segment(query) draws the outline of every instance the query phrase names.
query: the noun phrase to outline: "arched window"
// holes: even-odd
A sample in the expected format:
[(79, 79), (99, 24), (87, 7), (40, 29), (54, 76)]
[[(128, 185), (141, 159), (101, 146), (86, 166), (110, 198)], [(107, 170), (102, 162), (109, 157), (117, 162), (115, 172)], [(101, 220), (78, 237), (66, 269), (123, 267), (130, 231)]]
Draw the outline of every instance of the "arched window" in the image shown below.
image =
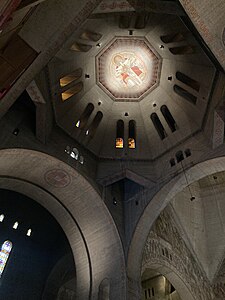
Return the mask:
[(163, 105), (160, 109), (166, 121), (172, 132), (176, 131), (177, 127), (177, 125), (172, 115), (166, 105)]
[(197, 91), (199, 91), (200, 87), (200, 86), (199, 82), (191, 78), (183, 73), (182, 73), (178, 71), (177, 73), (176, 71), (176, 78), (180, 81), (189, 86), (193, 89)]
[(162, 41), (163, 42), (167, 44), (168, 43), (172, 43), (184, 41), (185, 39), (184, 35), (181, 33), (174, 33), (166, 35), (160, 37)]
[(193, 54), (195, 52), (194, 47), (193, 47), (189, 45), (185, 46), (175, 47), (169, 48), (169, 51), (174, 55), (180, 55)]
[(5, 267), (7, 261), (12, 248), (12, 243), (8, 240), (4, 242), (1, 249), (0, 254), (0, 277), (1, 277)]
[(4, 219), (4, 215), (2, 213), (0, 216), (0, 222), (3, 222)]
[(196, 104), (197, 100), (197, 97), (192, 94), (183, 88), (179, 87), (181, 86), (175, 85), (174, 86), (174, 92), (185, 99), (193, 104)]
[(76, 70), (75, 71), (60, 78), (60, 87), (63, 87), (69, 84), (78, 79), (82, 76), (82, 69), (80, 68)]
[(84, 44), (75, 42), (75, 44), (74, 42), (70, 48), (72, 51), (79, 52), (87, 52), (93, 47), (90, 45)]
[(159, 118), (156, 113), (152, 113), (151, 115), (151, 119), (155, 128), (157, 131), (159, 135), (162, 140), (166, 137), (166, 133), (164, 128)]
[(31, 236), (32, 230), (30, 229), (29, 228), (26, 235), (28, 236)]
[(86, 107), (82, 114), (80, 118), (76, 123), (76, 127), (77, 127), (81, 129), (85, 127), (87, 123), (90, 116), (94, 109), (94, 105), (91, 103), (89, 103)]
[(103, 117), (103, 113), (99, 111), (98, 111), (93, 120), (88, 131), (88, 132), (91, 137), (93, 137)]
[(175, 156), (176, 156), (177, 163), (182, 162), (180, 161), (184, 160), (183, 152), (181, 150), (177, 152)]
[(122, 120), (118, 120), (117, 123), (116, 139), (116, 148), (123, 148), (124, 134), (124, 122)]
[(90, 31), (85, 31), (81, 34), (80, 38), (84, 40), (87, 40), (96, 42), (103, 36), (99, 33), (98, 33)]
[(175, 160), (176, 159), (172, 158), (171, 157), (170, 162), (171, 167), (175, 166), (176, 162), (175, 164)]
[(134, 120), (130, 120), (132, 121), (129, 121), (129, 130), (128, 141), (128, 145), (130, 149), (135, 149), (136, 145), (136, 125)]
[(61, 93), (62, 99), (62, 101), (66, 101), (67, 100), (73, 96), (79, 93), (83, 88), (83, 83), (81, 82), (76, 83), (73, 87), (72, 87), (68, 89)]
[(19, 224), (18, 222), (15, 222), (13, 226), (13, 229), (17, 229)]

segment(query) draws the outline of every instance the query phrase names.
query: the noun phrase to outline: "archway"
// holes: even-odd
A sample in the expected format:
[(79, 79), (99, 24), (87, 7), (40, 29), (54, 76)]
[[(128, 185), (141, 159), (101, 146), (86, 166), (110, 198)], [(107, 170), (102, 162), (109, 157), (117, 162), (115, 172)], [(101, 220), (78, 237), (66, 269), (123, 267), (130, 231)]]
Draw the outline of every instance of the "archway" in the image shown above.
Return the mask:
[[(156, 296), (157, 296), (157, 286), (161, 285), (160, 286), (161, 291), (161, 296), (162, 298), (164, 293), (166, 300), (169, 295), (169, 293), (167, 296), (164, 290), (162, 293), (162, 288), (167, 288), (164, 286), (170, 282), (171, 286), (175, 288), (173, 293), (176, 292), (178, 293), (174, 297), (170, 295), (171, 300), (172, 299), (191, 300), (195, 300), (195, 299), (188, 288), (182, 277), (173, 266), (167, 266), (163, 260), (159, 261), (155, 261), (155, 263), (153, 260), (146, 265), (142, 273), (142, 283), (144, 278), (145, 283), (149, 277), (149, 279), (151, 287), (150, 294)], [(170, 294), (172, 294), (172, 290), (171, 288), (171, 292)]]
[[(22, 149), (0, 150), (0, 188), (3, 188), (19, 192), (35, 200), (47, 209), (55, 218), (63, 229), (68, 239), (73, 252), (77, 275), (77, 297), (80, 299), (87, 299), (97, 297), (98, 293), (98, 286), (105, 277), (110, 278), (110, 282), (112, 287), (110, 297), (117, 299), (124, 299), (126, 291), (125, 274), (125, 266), (122, 245), (117, 230), (113, 221), (101, 198), (95, 190), (78, 172), (62, 162), (50, 156), (40, 152)], [(120, 269), (119, 273), (116, 271)]]
[[(35, 201), (19, 193), (3, 189), (0, 189), (0, 209), (1, 213), (4, 217), (0, 224), (0, 244), (2, 245), (4, 241), (10, 241), (11, 247), (11, 252), (5, 264), (0, 263), (3, 268), (0, 283), (0, 299), (15, 299), (17, 294), (21, 299), (56, 299), (57, 293), (64, 283), (64, 274), (71, 270), (71, 276), (75, 283), (76, 273), (73, 257), (73, 254), (67, 239), (61, 227), (49, 212)], [(61, 268), (61, 272), (58, 281), (54, 281), (54, 290), (50, 286), (46, 289), (46, 281), (51, 272), (62, 258), (65, 254), (68, 258), (68, 265), (64, 264)], [(45, 288), (49, 295), (48, 297), (43, 297), (43, 291)], [(75, 295), (76, 284), (73, 285), (73, 290)], [(4, 261), (4, 251), (1, 257)]]
[[(128, 255), (128, 262), (127, 266), (128, 278), (128, 285), (130, 299), (137, 299), (140, 294), (140, 279), (142, 259), (143, 250), (150, 230), (153, 224), (163, 210), (175, 195), (181, 191), (187, 186), (187, 182), (183, 173), (175, 177), (167, 184), (155, 195), (146, 208), (141, 217), (138, 223), (131, 242)], [(221, 157), (213, 159), (197, 164), (186, 171), (186, 175), (190, 184), (208, 175), (223, 171), (225, 170), (225, 157)]]

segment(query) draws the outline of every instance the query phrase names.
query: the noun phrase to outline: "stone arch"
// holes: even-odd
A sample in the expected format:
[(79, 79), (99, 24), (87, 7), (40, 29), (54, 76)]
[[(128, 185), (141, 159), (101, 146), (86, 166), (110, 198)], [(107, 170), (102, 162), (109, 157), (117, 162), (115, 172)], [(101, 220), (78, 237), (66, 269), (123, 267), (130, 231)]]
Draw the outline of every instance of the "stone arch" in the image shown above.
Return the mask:
[(57, 296), (60, 291), (58, 290), (59, 284), (55, 284), (58, 282), (62, 282), (61, 288), (65, 287), (69, 283), (71, 287), (71, 292), (76, 293), (75, 288), (76, 290), (76, 281), (75, 274), (73, 266), (73, 262), (70, 255), (67, 254), (60, 259), (51, 271), (46, 281), (45, 287), (43, 292), (42, 297), (43, 300), (52, 299), (57, 299)]
[[(182, 173), (175, 177), (168, 183), (154, 196), (145, 209), (137, 225), (129, 248), (128, 257), (127, 269), (128, 281), (128, 292), (130, 299), (137, 299), (140, 294), (140, 279), (142, 259), (142, 255), (145, 244), (150, 230), (153, 224), (163, 210), (176, 194), (180, 192), (187, 186), (187, 182), (183, 173)], [(197, 164), (186, 171), (185, 172), (188, 179), (188, 183), (190, 184), (200, 179), (212, 174), (223, 171), (225, 170), (225, 157), (219, 157)]]
[(175, 288), (182, 300), (196, 300), (190, 291), (184, 280), (181, 275), (172, 265), (168, 266), (163, 260), (151, 260), (146, 266), (145, 264), (145, 269), (157, 269), (157, 272), (166, 277), (169, 281)]
[[(0, 151), (0, 188), (12, 190), (23, 194), (36, 201), (48, 210), (56, 219), (64, 231), (70, 244), (74, 257), (76, 270), (77, 292), (78, 299), (96, 299), (98, 294), (98, 287), (101, 282), (102, 278), (109, 277), (113, 287), (111, 297), (117, 299), (124, 299), (126, 291), (125, 276), (125, 264), (122, 246), (120, 238), (113, 220), (101, 198), (94, 188), (89, 184), (87, 180), (74, 169), (55, 158), (43, 153), (31, 150), (21, 149), (5, 149)], [(119, 267), (120, 272), (117, 271)]]

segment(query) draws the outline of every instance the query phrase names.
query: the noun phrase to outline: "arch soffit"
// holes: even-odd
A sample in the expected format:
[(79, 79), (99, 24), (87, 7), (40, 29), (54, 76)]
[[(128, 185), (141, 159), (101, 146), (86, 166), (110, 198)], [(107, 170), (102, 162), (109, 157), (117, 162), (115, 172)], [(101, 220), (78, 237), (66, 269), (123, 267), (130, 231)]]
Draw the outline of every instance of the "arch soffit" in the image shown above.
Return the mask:
[(152, 261), (146, 264), (145, 269), (154, 269), (168, 279), (170, 283), (174, 286), (182, 300), (195, 300), (195, 299), (190, 291), (187, 286), (182, 277), (173, 266), (166, 266), (166, 264), (162, 259), (161, 261), (157, 260), (156, 261)]
[[(145, 209), (136, 227), (130, 246), (128, 254), (128, 260), (127, 267), (128, 277), (136, 282), (139, 282), (141, 273), (142, 255), (145, 244), (150, 230), (159, 215), (172, 199), (187, 186), (185, 175), (182, 173), (175, 177), (160, 190), (152, 199)], [(225, 157), (219, 157), (197, 164), (186, 171), (185, 171), (189, 184), (193, 183), (200, 179), (212, 174), (223, 171), (225, 171)]]
[[(118, 232), (112, 218), (100, 196), (87, 180), (74, 169), (55, 158), (44, 153), (25, 149), (5, 149), (0, 151), (0, 187), (10, 189), (24, 194), (38, 202), (42, 205), (54, 216), (61, 226), (66, 234), (74, 254), (74, 258), (76, 265), (76, 273), (77, 273), (77, 261), (75, 253), (83, 253), (82, 248), (86, 248), (86, 254), (82, 262), (89, 260), (89, 265), (81, 276), (82, 287), (84, 287), (84, 282), (91, 277), (93, 293), (98, 293), (98, 286), (104, 277), (111, 276), (111, 284), (117, 284), (118, 299), (125, 297), (125, 278), (124, 274), (125, 270), (125, 263), (122, 245)], [(61, 170), (67, 178), (67, 183), (62, 187), (49, 183), (45, 175), (54, 170)], [(117, 273), (118, 267), (122, 272)], [(87, 269), (89, 269), (89, 276), (87, 276)], [(86, 269), (83, 264), (80, 268)], [(80, 274), (76, 274), (77, 280)], [(76, 241), (80, 241), (79, 246)], [(108, 257), (113, 258), (109, 260)]]

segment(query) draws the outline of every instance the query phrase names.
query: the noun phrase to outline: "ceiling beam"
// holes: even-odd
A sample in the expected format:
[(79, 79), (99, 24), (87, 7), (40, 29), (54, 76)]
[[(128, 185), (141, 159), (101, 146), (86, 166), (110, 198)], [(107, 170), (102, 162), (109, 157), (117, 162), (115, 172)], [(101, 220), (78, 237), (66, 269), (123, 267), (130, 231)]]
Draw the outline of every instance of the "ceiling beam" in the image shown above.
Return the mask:
[[(57, 2), (57, 7), (53, 1), (47, 6), (48, 10), (52, 10), (56, 13), (61, 15), (63, 17), (59, 20), (55, 19), (56, 24), (54, 28), (59, 27), (55, 34), (51, 34), (51, 39), (48, 40), (48, 43), (45, 43), (41, 49), (40, 53), (30, 66), (26, 69), (20, 77), (14, 84), (7, 93), (0, 101), (0, 119), (1, 119), (23, 91), (24, 91), (36, 75), (43, 69), (59, 50), (70, 36), (75, 33), (92, 12), (98, 5), (102, 0), (81, 0), (77, 1), (71, 0), (67, 0), (68, 3), (65, 7), (62, 2)], [(42, 17), (48, 13), (45, 8), (45, 2), (39, 11), (35, 15), (35, 20), (42, 19), (42, 27), (37, 30), (35, 28), (31, 29), (34, 31), (36, 30), (41, 37), (41, 30), (47, 30), (44, 22), (48, 22), (48, 18), (44, 18)], [(27, 30), (30, 37), (30, 22), (28, 22), (26, 30)], [(61, 24), (61, 20), (63, 20), (64, 24), (60, 26), (57, 24)], [(33, 35), (34, 40), (36, 35)], [(33, 16), (32, 14), (31, 20)]]
[(143, 0), (127, 0), (132, 7), (138, 12), (143, 12), (143, 11), (147, 12), (156, 13), (169, 14), (182, 16), (185, 15), (184, 11), (178, 3), (170, 1), (148, 0), (149, 1)]
[(42, 2), (47, 1), (45, 0), (23, 0), (20, 4), (18, 8), (18, 10), (25, 7), (29, 7), (27, 6), (31, 7), (35, 6), (41, 3)]

